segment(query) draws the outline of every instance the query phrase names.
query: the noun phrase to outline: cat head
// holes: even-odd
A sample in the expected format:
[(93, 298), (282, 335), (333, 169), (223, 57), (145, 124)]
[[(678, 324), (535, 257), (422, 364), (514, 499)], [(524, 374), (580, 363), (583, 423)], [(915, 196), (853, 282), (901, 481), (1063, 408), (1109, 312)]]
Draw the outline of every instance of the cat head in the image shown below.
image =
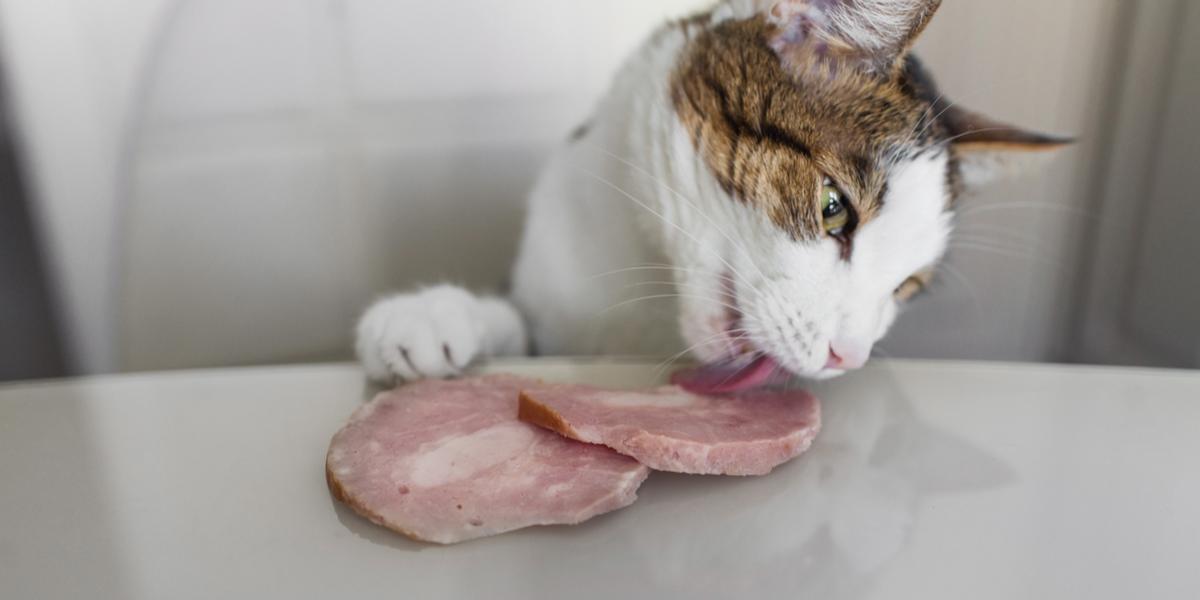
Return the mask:
[(727, 283), (717, 299), (683, 298), (683, 335), (705, 362), (735, 361), (749, 356), (764, 357), (796, 374), (821, 379), (861, 366), (892, 324), (904, 302), (926, 287), (947, 246), (956, 197), (989, 177), (999, 155), (1062, 148), (1068, 141), (995, 122), (945, 100), (910, 48), (938, 9), (941, 0), (727, 0), (689, 34), (670, 83), (671, 101), (689, 150), (716, 182), (701, 201), (735, 213), (721, 265), (712, 267)]

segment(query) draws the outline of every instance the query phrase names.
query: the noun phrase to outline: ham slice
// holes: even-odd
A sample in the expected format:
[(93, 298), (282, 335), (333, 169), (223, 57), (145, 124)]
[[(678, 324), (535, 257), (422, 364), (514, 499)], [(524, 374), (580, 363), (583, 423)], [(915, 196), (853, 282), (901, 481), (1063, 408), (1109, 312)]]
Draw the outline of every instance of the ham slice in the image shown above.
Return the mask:
[(511, 376), (500, 375), (456, 381), (426, 381), (385, 393), (359, 408), (345, 427), (334, 436), (327, 455), (326, 470), (328, 484), (335, 497), (374, 522), (418, 540), (448, 544), (536, 525), (575, 524), (632, 503), (649, 470), (634, 460), (600, 446), (580, 443), (517, 420), (519, 390), (537, 388), (543, 384)]
[(695, 474), (730, 475), (763, 475), (802, 453), (810, 446), (820, 427), (820, 410), (818, 401), (807, 392), (758, 390), (731, 396), (700, 396), (674, 386), (647, 391), (616, 391), (565, 385), (543, 385), (524, 389), (520, 399), (520, 419), (549, 429), (576, 440), (604, 445), (633, 458), (655, 470)]

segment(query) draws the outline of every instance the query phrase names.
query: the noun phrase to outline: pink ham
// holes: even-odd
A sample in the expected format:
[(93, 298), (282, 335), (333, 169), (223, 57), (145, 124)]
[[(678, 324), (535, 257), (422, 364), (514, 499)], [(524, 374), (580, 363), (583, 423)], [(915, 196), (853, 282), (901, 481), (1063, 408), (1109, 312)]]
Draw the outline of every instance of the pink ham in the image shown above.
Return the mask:
[(692, 394), (678, 387), (666, 387), (648, 391), (616, 391), (565, 385), (542, 385), (522, 390), (520, 406), (520, 419), (544, 427), (576, 440), (608, 446), (656, 470), (693, 474), (762, 475), (804, 452), (811, 444), (820, 427), (820, 405), (813, 396), (803, 391), (752, 391), (733, 396), (715, 397)]
[(511, 376), (490, 376), (450, 382), (430, 380), (386, 393), (358, 409), (347, 424), (332, 440), (326, 463), (327, 480), (333, 495), (372, 521), (419, 540), (449, 544), (535, 525), (574, 524), (631, 504), (648, 473), (646, 466), (606, 448), (577, 442), (517, 420), (518, 391), (538, 387), (538, 383)]

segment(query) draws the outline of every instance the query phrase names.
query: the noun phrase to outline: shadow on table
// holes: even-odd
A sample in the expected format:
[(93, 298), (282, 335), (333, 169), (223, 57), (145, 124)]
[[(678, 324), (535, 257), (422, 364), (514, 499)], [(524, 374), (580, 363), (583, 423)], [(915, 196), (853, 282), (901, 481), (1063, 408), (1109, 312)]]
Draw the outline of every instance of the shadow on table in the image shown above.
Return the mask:
[(921, 417), (885, 369), (817, 387), (823, 399), (823, 430), (810, 452), (766, 477), (746, 478), (698, 477), (654, 473), (643, 487), (637, 504), (583, 528), (519, 532), (531, 544), (541, 544), (553, 570), (536, 560), (524, 565), (546, 595), (569, 594), (579, 583), (579, 573), (589, 573), (590, 586), (583, 598), (655, 593), (669, 597), (716, 598), (779, 596), (797, 598), (848, 599), (867, 597), (884, 570), (909, 545), (921, 506), (936, 496), (997, 489), (1016, 482), (1016, 473), (1000, 460), (950, 432), (935, 427)]

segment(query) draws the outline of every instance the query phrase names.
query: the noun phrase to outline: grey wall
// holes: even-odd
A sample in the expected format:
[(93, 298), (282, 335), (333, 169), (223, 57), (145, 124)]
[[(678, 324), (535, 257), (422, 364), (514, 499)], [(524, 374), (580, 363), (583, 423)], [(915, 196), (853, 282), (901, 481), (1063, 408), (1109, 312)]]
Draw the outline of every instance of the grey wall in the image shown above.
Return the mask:
[(1094, 214), (1098, 215), (1087, 250), (1086, 275), (1081, 281), (1072, 358), (1078, 361), (1200, 368), (1200, 230), (1200, 189), (1197, 185), (1197, 166), (1200, 162), (1200, 14), (1200, 4), (1191, 0), (1165, 0), (1127, 6), (1125, 69), (1117, 92), (1112, 131), (1105, 141), (1107, 151), (1101, 176), (1095, 182)]

